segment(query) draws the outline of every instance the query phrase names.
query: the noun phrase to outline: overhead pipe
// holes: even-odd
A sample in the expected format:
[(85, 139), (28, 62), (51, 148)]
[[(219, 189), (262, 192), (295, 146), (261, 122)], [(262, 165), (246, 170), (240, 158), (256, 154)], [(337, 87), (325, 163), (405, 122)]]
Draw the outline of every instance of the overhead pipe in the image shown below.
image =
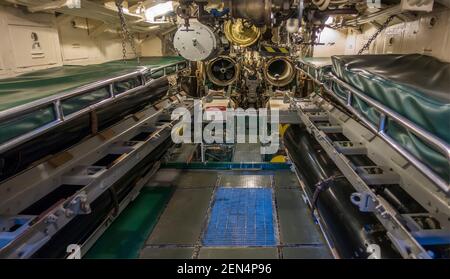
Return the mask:
[(369, 23), (381, 17), (388, 17), (394, 15), (401, 14), (402, 12), (400, 4), (395, 6), (391, 7), (385, 9), (378, 12), (372, 13), (368, 15), (366, 15), (360, 16), (354, 19), (348, 20), (347, 19), (344, 23), (347, 25), (359, 25)]

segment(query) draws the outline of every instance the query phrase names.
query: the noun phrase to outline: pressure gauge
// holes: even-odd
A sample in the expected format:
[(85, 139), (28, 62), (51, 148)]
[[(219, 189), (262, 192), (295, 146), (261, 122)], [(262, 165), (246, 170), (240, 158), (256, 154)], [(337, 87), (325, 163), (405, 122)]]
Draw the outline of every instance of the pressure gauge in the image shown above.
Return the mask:
[(207, 60), (211, 58), (216, 54), (219, 47), (219, 40), (211, 28), (205, 25), (198, 22), (190, 22), (189, 29), (184, 26), (180, 26), (176, 33), (174, 37), (174, 46), (180, 55), (188, 60), (193, 61), (200, 61)]

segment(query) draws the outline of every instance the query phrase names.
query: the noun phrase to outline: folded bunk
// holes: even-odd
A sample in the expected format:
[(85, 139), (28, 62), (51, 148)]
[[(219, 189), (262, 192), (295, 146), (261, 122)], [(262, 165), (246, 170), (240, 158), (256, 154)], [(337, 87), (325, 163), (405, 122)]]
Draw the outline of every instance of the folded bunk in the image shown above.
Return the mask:
[(450, 150), (449, 146), (450, 136), (448, 132), (450, 128), (450, 64), (442, 62), (432, 57), (418, 54), (400, 55), (385, 55), (331, 56), (332, 67), (325, 71), (318, 71), (319, 65), (313, 71), (303, 66), (302, 70), (308, 73), (318, 72), (322, 75), (309, 75), (318, 83), (324, 85), (326, 91), (334, 96), (339, 102), (356, 115), (368, 126), (428, 177), (435, 184), (444, 192), (449, 193), (450, 170), (449, 159)]
[(300, 59), (298, 62), (298, 67), (300, 67), (303, 71), (303, 72), (307, 73), (310, 78), (317, 81), (322, 82), (323, 82), (326, 76), (330, 71), (331, 73), (332, 65), (332, 61), (330, 57), (307, 57)]
[(332, 69), (332, 62), (330, 57), (304, 57), (297, 61), (297, 68), (307, 77), (302, 80), (308, 82), (303, 85), (303, 96), (307, 96), (309, 91), (311, 90), (319, 94), (321, 89), (321, 86)]
[[(305, 169), (305, 160), (311, 158), (301, 155), (310, 147), (301, 145), (297, 137), (302, 137), (300, 132), (296, 131), (286, 140), (289, 152), (298, 166), (298, 173), (307, 182), (305, 187), (310, 199), (310, 205), (318, 209), (319, 223), (334, 234), (330, 236), (331, 242), (340, 243), (355, 232), (344, 232), (351, 226), (344, 222), (336, 226), (334, 213), (335, 203), (350, 203), (359, 208), (358, 223), (351, 225), (356, 230), (367, 225), (363, 215), (372, 214), (382, 226), (397, 251), (405, 258), (448, 258), (450, 249), (450, 230), (448, 201), (450, 196), (449, 179), (450, 167), (449, 163), (450, 93), (450, 65), (428, 56), (413, 54), (409, 55), (379, 55), (335, 56), (330, 59), (331, 65), (310, 62), (318, 58), (303, 59), (298, 64), (298, 69), (317, 85), (309, 91), (308, 98), (292, 99), (302, 121), (315, 146), (328, 156), (328, 162), (322, 162), (328, 167), (334, 165), (339, 169), (338, 175), (308, 178), (312, 172)], [(337, 196), (338, 189), (331, 189), (344, 177), (350, 183), (349, 192), (333, 201)], [(345, 255), (353, 250), (338, 249), (340, 254)], [(362, 241), (353, 248), (361, 247)], [(316, 167), (322, 172), (324, 167)]]
[(138, 65), (135, 60), (119, 61), (113, 61), (101, 64), (82, 66), (65, 66), (37, 71), (0, 81), (0, 181), (4, 180), (27, 168), (30, 164), (67, 148), (84, 138), (103, 130), (128, 115), (134, 113), (167, 95), (168, 83), (166, 76), (181, 70), (187, 67), (187, 62), (179, 57), (143, 57)]

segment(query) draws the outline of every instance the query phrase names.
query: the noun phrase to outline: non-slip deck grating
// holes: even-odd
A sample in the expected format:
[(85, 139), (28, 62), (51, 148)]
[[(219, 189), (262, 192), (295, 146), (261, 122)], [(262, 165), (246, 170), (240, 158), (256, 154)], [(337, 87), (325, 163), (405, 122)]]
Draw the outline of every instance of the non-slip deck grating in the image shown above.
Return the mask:
[(209, 222), (203, 240), (203, 245), (208, 246), (276, 246), (272, 200), (272, 189), (268, 188), (219, 188), (216, 193)]

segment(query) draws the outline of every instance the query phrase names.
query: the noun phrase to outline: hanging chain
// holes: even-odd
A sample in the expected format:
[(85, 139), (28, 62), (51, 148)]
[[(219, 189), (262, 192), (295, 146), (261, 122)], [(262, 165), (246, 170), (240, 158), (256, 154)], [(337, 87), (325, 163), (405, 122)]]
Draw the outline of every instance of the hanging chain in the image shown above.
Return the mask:
[(387, 19), (378, 29), (369, 39), (363, 47), (359, 50), (358, 55), (361, 55), (364, 51), (368, 50), (371, 44), (378, 36), (383, 30), (387, 28), (389, 24), (395, 17), (395, 15), (393, 15), (387, 18)]
[(121, 26), (122, 42), (122, 49), (123, 59), (125, 62), (126, 58), (126, 40), (128, 40), (133, 52), (136, 57), (138, 64), (140, 64), (140, 58), (137, 52), (135, 44), (135, 40), (134, 36), (128, 29), (124, 13), (122, 4), (124, 0), (115, 0), (115, 4), (118, 10), (118, 14), (120, 21)]

